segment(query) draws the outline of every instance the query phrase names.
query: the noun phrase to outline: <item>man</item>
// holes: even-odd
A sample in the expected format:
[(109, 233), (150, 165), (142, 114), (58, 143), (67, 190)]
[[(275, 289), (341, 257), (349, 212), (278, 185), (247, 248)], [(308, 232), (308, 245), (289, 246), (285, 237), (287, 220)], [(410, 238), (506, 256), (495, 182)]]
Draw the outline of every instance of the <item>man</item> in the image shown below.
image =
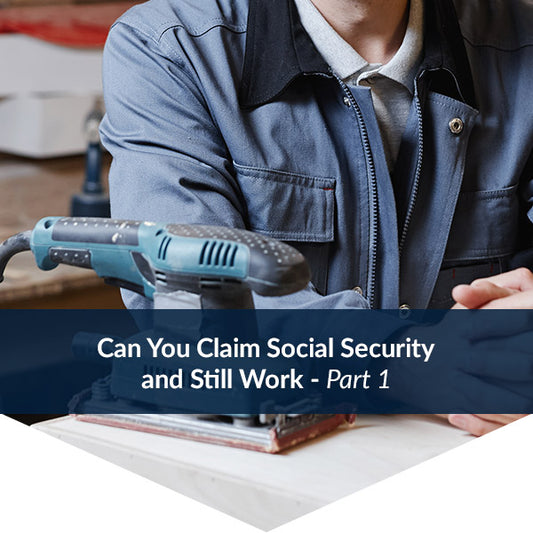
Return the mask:
[[(118, 217), (245, 227), (291, 243), (305, 254), (313, 272), (312, 284), (301, 293), (277, 299), (255, 298), (258, 307), (319, 308), (406, 308), (451, 307), (453, 287), (506, 271), (515, 254), (531, 246), (530, 177), (533, 164), (533, 104), (529, 94), (533, 75), (533, 6), (526, 0), (243, 0), (155, 0), (131, 9), (111, 30), (104, 61), (107, 114), (102, 127), (103, 141), (114, 157), (110, 178), (113, 216)], [(129, 307), (147, 306), (140, 297), (126, 296)]]

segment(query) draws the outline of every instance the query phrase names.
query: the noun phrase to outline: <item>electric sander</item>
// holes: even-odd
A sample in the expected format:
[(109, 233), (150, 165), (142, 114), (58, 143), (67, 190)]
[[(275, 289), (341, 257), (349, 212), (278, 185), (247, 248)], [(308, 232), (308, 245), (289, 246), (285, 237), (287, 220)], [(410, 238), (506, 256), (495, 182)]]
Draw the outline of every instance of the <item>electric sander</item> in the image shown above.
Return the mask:
[[(11, 237), (0, 246), (0, 282), (8, 262), (13, 255), (26, 250), (32, 250), (38, 267), (50, 271), (60, 263), (93, 270), (108, 283), (134, 291), (154, 301), (154, 308), (189, 308), (187, 296), (193, 295), (200, 309), (253, 309), (252, 291), (263, 296), (282, 296), (304, 289), (310, 278), (310, 271), (303, 255), (287, 244), (249, 231), (226, 227), (178, 224), (168, 225), (137, 221), (82, 217), (46, 217), (38, 222), (34, 229)], [(312, 403), (306, 406), (291, 406), (283, 414), (255, 416), (230, 414), (220, 416), (157, 414), (157, 406), (152, 411), (140, 406), (136, 414), (131, 414), (131, 401), (127, 388), (122, 388), (118, 397), (111, 384), (121, 371), (131, 372), (133, 366), (119, 365), (108, 380), (102, 380), (73, 400), (73, 410), (82, 420), (273, 453), (332, 430), (353, 417), (312, 414)], [(98, 415), (91, 414), (91, 406), (98, 409)]]

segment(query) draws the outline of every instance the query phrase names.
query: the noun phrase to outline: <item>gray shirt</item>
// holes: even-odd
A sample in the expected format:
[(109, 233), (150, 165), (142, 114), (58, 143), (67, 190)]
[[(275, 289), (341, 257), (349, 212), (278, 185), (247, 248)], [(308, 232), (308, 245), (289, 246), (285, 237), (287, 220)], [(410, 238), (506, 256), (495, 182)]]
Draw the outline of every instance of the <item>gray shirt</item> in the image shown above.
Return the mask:
[(310, 0), (295, 0), (302, 24), (320, 53), (336, 75), (349, 85), (365, 86), (370, 88), (389, 169), (392, 169), (397, 158), (402, 135), (406, 125), (413, 97), (415, 75), (421, 60), (423, 44), (423, 0), (411, 0), (408, 24), (402, 44), (392, 59), (386, 64), (370, 64), (358, 54), (356, 50), (341, 37), (326, 20)]

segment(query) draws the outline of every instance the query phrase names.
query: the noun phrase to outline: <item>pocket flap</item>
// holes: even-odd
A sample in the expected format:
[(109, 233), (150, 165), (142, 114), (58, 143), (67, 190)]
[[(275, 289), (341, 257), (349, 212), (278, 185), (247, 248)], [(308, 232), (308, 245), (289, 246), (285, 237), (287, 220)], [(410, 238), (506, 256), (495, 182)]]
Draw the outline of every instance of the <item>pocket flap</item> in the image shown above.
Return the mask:
[(239, 184), (247, 206), (247, 216), (250, 229), (281, 240), (300, 242), (330, 242), (334, 240), (335, 178), (314, 177), (280, 171), (244, 166), (234, 163)]

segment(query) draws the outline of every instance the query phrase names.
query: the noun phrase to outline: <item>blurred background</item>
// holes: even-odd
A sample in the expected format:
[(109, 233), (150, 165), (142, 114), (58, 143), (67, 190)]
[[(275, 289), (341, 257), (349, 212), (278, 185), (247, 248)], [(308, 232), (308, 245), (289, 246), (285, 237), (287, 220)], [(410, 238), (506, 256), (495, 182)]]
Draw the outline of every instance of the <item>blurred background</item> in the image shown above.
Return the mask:
[[(108, 211), (107, 180), (110, 156), (102, 150), (98, 135), (98, 125), (105, 110), (102, 98), (101, 62), (103, 46), (110, 26), (124, 12), (138, 2), (94, 0), (0, 0), (0, 240), (33, 227), (40, 218), (50, 215), (105, 216)], [(118, 290), (108, 286), (91, 271), (60, 266), (52, 272), (42, 272), (35, 266), (31, 253), (15, 257), (6, 271), (6, 281), (0, 285), (0, 308), (112, 308), (123, 307)]]

